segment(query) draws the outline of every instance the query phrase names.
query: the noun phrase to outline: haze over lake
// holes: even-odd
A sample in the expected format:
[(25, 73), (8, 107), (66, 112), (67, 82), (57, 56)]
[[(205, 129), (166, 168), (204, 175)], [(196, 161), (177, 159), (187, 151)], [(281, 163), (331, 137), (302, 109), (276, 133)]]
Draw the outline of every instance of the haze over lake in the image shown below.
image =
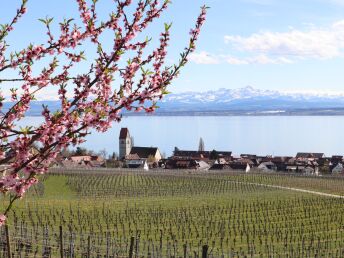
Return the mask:
[[(171, 155), (175, 145), (181, 149), (197, 150), (200, 136), (204, 139), (206, 150), (212, 150), (233, 151), (234, 154), (249, 153), (264, 155), (295, 155), (298, 151), (309, 152), (323, 152), (327, 155), (344, 154), (344, 116), (258, 116), (254, 117), (242, 116), (218, 116), (214, 117), (202, 116), (170, 116), (164, 117), (156, 116), (132, 117), (124, 117), (121, 123), (114, 124), (110, 130), (103, 134), (96, 132), (87, 137), (87, 142), (82, 146), (95, 151), (106, 149), (107, 153), (118, 152), (118, 135), (121, 127), (128, 127), (134, 139), (136, 146), (156, 146), (160, 148), (161, 152), (167, 155)], [(42, 121), (42, 117), (27, 117), (21, 125), (37, 124)]]

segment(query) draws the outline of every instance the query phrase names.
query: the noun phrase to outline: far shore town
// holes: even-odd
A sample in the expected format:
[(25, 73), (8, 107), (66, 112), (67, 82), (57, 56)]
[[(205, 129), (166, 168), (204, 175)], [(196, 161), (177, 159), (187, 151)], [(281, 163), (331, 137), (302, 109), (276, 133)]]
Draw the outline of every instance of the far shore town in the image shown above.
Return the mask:
[[(332, 174), (337, 175), (344, 175), (344, 158), (341, 154), (330, 157), (326, 157), (323, 153), (307, 153), (301, 152), (297, 153), (295, 157), (289, 156), (260, 156), (253, 154), (242, 154), (239, 156), (233, 156), (231, 151), (220, 151), (216, 150), (208, 151), (204, 151), (204, 143), (201, 137), (199, 144), (198, 150), (181, 150), (175, 146), (172, 157), (163, 157), (158, 147), (147, 147), (135, 146), (133, 138), (130, 135), (128, 128), (121, 128), (119, 138), (119, 150), (118, 155), (107, 156), (106, 152), (97, 153), (81, 148), (77, 148), (75, 152), (67, 150), (58, 156), (52, 166), (54, 168), (76, 169), (89, 168), (122, 168), (152, 170), (156, 169), (213, 170), (235, 170), (249, 172), (251, 171), (296, 173), (310, 175)], [(10, 162), (4, 166), (11, 166)], [(33, 152), (38, 150), (32, 147)]]

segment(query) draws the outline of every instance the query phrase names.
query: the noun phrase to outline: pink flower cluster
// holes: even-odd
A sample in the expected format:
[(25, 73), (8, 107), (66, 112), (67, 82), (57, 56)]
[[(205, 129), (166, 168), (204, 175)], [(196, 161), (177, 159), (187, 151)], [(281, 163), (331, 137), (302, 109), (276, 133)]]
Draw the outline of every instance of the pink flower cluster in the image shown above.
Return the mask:
[(4, 225), (7, 218), (5, 215), (1, 214), (0, 215), (0, 226)]
[[(12, 23), (0, 32), (0, 72), (11, 70), (18, 73), (18, 78), (0, 79), (0, 84), (5, 81), (10, 81), (17, 86), (12, 89), (12, 106), (7, 110), (2, 110), (4, 100), (0, 90), (0, 165), (10, 164), (7, 168), (2, 170), (3, 175), (0, 179), (0, 192), (11, 194), (11, 203), (17, 199), (22, 198), (26, 191), (38, 181), (37, 176), (47, 172), (48, 168), (62, 150), (68, 147), (77, 145), (85, 141), (85, 137), (93, 128), (103, 133), (110, 128), (112, 123), (121, 121), (121, 110), (124, 108), (128, 110), (152, 112), (156, 109), (156, 102), (166, 94), (166, 88), (179, 73), (181, 67), (186, 64), (188, 55), (193, 51), (205, 18), (207, 8), (203, 7), (192, 32), (189, 44), (181, 54), (181, 58), (177, 64), (171, 67), (164, 66), (167, 55), (167, 49), (170, 38), (170, 25), (165, 24), (165, 31), (161, 34), (159, 47), (145, 55), (150, 40), (139, 41), (136, 36), (144, 31), (168, 6), (168, 0), (161, 4), (156, 0), (140, 0), (130, 17), (126, 11), (132, 4), (131, 0), (119, 0), (107, 21), (97, 21), (96, 0), (89, 7), (86, 0), (76, 0), (79, 7), (80, 17), (83, 28), (74, 23), (73, 18), (60, 23), (60, 35), (53, 35), (50, 29), (52, 18), (40, 19), (46, 26), (48, 38), (46, 43), (28, 47), (16, 53), (7, 53), (7, 48), (3, 41), (15, 24), (26, 10), (26, 0), (22, 5)], [(18, 123), (26, 114), (35, 98), (36, 94), (47, 89), (54, 89), (60, 100), (60, 109), (56, 112), (51, 112), (49, 107), (43, 107), (42, 114), (44, 121), (41, 125), (18, 129)], [(73, 68), (84, 60), (84, 52), (79, 50), (87, 40), (94, 43), (97, 53), (97, 57), (84, 74), (76, 74)], [(111, 31), (114, 36), (112, 48), (105, 50), (100, 36), (106, 31)], [(38, 72), (34, 65), (41, 59), (46, 60), (44, 68)], [(5, 222), (8, 210), (0, 218), (0, 225)], [(119, 60), (127, 58), (127, 65), (122, 66)]]

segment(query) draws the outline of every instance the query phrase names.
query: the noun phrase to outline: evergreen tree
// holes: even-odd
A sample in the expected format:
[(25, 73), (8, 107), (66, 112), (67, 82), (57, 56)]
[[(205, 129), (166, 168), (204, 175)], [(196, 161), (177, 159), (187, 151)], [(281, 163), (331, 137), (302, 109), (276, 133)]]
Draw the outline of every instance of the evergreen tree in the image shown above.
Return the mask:
[(202, 136), (199, 141), (199, 144), (198, 151), (201, 152), (205, 151), (204, 142), (202, 138)]
[(219, 156), (216, 150), (213, 150), (210, 154), (209, 158), (211, 159), (209, 160), (217, 160)]

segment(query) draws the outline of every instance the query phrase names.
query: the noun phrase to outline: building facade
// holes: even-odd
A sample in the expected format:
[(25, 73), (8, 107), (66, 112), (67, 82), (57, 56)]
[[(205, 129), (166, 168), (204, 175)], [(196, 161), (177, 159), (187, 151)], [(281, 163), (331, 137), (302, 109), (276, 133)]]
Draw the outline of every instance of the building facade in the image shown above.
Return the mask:
[(140, 147), (136, 146), (131, 148), (130, 154), (135, 155), (133, 154), (137, 154), (141, 159), (148, 159), (149, 162), (159, 162), (162, 158), (162, 156), (160, 150), (156, 147)]
[(120, 134), (119, 137), (119, 159), (124, 159), (128, 154), (129, 156), (132, 146), (132, 141), (129, 132), (128, 128), (121, 128)]

